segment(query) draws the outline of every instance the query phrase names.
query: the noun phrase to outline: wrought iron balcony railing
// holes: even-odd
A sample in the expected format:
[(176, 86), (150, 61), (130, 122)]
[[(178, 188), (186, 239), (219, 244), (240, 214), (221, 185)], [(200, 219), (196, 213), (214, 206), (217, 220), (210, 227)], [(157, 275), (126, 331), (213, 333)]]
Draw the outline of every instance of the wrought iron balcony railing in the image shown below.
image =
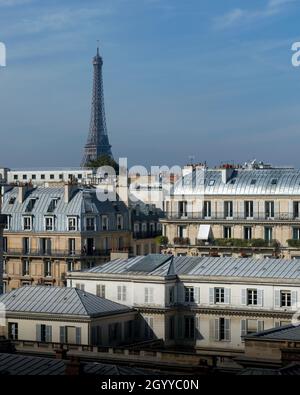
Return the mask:
[(162, 232), (160, 231), (152, 231), (154, 232), (148, 231), (144, 231), (146, 232), (134, 232), (133, 234), (133, 238), (136, 239), (141, 239), (154, 238), (162, 235)]
[(109, 256), (111, 251), (112, 250), (99, 250), (89, 251), (55, 250), (42, 251), (40, 250), (33, 250), (27, 251), (23, 249), (9, 249), (4, 251), (4, 256), (38, 257), (42, 257), (47, 258), (47, 257), (76, 258), (87, 258), (101, 256)]
[(199, 220), (208, 221), (221, 220), (232, 221), (239, 220), (252, 221), (250, 220), (259, 221), (300, 221), (300, 215), (288, 212), (274, 212), (276, 213), (252, 212), (248, 213), (242, 212), (235, 212), (227, 214), (223, 212), (214, 212), (207, 214), (203, 212), (182, 212), (184, 213), (176, 212), (166, 212), (165, 218), (169, 220)]

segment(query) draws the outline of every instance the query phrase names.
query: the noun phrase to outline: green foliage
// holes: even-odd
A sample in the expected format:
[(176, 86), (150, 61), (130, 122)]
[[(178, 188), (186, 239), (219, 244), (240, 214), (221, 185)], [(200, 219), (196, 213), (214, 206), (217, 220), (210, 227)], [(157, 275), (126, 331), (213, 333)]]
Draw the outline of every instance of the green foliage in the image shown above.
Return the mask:
[(289, 239), (288, 241), (287, 239), (287, 242), (290, 248), (291, 247), (300, 248), (300, 240)]
[(96, 160), (89, 162), (87, 166), (89, 168), (97, 168), (105, 166), (109, 166), (113, 168), (116, 172), (117, 175), (119, 171), (119, 166), (117, 162), (112, 158), (108, 155), (104, 154), (104, 155), (99, 156)]
[(275, 248), (279, 246), (277, 241), (273, 241), (269, 242), (264, 240), (265, 239), (254, 239), (250, 240), (238, 239), (231, 238), (233, 239), (215, 239), (214, 244), (218, 246), (233, 247), (243, 248), (244, 247), (251, 247), (255, 248), (266, 247), (271, 247)]
[(167, 246), (169, 242), (168, 237), (164, 236), (157, 236), (156, 239), (156, 243), (161, 246)]

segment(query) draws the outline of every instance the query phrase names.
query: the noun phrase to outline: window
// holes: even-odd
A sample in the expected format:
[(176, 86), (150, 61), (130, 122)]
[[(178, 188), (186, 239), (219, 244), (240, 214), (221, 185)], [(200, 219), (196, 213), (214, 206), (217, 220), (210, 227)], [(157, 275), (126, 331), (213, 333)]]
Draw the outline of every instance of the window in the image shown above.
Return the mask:
[(23, 276), (29, 276), (30, 272), (30, 261), (28, 259), (24, 259), (26, 260), (23, 260), (22, 264), (22, 268)]
[(13, 205), (15, 203), (16, 199), (16, 197), (11, 197), (9, 200), (9, 205)]
[(209, 180), (209, 186), (213, 186), (215, 184), (215, 180)]
[(105, 298), (106, 292), (104, 291), (106, 291), (105, 287), (106, 289), (105, 285), (101, 284), (97, 284), (96, 289), (96, 295), (100, 297)]
[(6, 259), (3, 259), (3, 274), (7, 274), (7, 263)]
[(32, 180), (36, 180), (36, 175), (34, 174), (32, 174), (32, 178), (31, 176)]
[(112, 342), (120, 341), (121, 339), (121, 324), (119, 323), (109, 324), (109, 341)]
[(54, 180), (55, 176), (54, 178), (54, 174), (50, 174), (50, 180)]
[(145, 303), (153, 303), (154, 299), (154, 289), (152, 288), (145, 288), (144, 299)]
[(45, 255), (50, 255), (51, 253), (51, 239), (49, 238), (40, 238), (39, 245), (40, 243), (40, 254)]
[(175, 317), (173, 316), (169, 318), (169, 338), (170, 340), (174, 340), (175, 336)]
[(117, 228), (118, 230), (122, 230), (123, 228), (123, 216), (121, 215), (117, 215)]
[(42, 179), (40, 180), (45, 180), (45, 175), (43, 174), (41, 174), (40, 178)]
[(294, 200), (293, 205), (293, 217), (296, 218), (300, 218), (300, 202), (298, 201), (295, 202)]
[(81, 290), (81, 291), (85, 291), (85, 285), (84, 284), (76, 283), (75, 286), (75, 288)]
[(293, 228), (293, 239), (296, 240), (300, 240), (300, 228), (295, 228), (297, 227)]
[(224, 214), (225, 218), (232, 218), (233, 216), (233, 202), (231, 201), (225, 201), (224, 204)]
[(67, 263), (68, 272), (70, 272), (74, 270), (74, 261), (72, 260), (68, 260)]
[(215, 303), (225, 303), (225, 289), (223, 288), (215, 288)]
[(184, 217), (188, 216), (187, 215), (187, 202), (185, 201), (181, 201), (179, 202), (178, 203), (178, 208), (179, 216)]
[(35, 199), (29, 199), (29, 201), (25, 210), (25, 212), (29, 212), (28, 213), (32, 212), (32, 210), (33, 210), (36, 203), (37, 199), (33, 198)]
[(71, 231), (77, 231), (77, 218), (75, 217), (69, 217), (68, 220), (68, 230)]
[(4, 230), (8, 231), (9, 230), (10, 230), (11, 217), (12, 216), (8, 215), (7, 214), (6, 219)]
[(278, 180), (276, 179), (272, 179), (271, 184), (272, 185), (277, 185)]
[(18, 175), (14, 175), (13, 179), (14, 177), (14, 180), (18, 180)]
[(292, 303), (291, 302), (291, 292), (289, 291), (281, 291), (280, 294), (280, 306), (283, 307), (291, 307)]
[(168, 296), (169, 304), (173, 304), (175, 301), (175, 287), (172, 286), (168, 288), (169, 295)]
[(103, 231), (107, 231), (108, 229), (108, 217), (106, 216), (102, 216), (102, 229)]
[(256, 320), (252, 319), (249, 319), (245, 320), (241, 320), (241, 326), (242, 332), (241, 330), (241, 335), (244, 336), (259, 332), (264, 330), (264, 321)]
[(188, 339), (194, 339), (195, 335), (195, 321), (194, 317), (185, 317), (184, 320), (184, 337)]
[(253, 218), (253, 201), (246, 201), (244, 202), (245, 214), (245, 218)]
[(223, 233), (225, 239), (229, 239), (232, 238), (232, 227), (228, 227), (226, 225), (223, 229), (224, 232)]
[(244, 227), (244, 239), (247, 240), (251, 240), (252, 238), (252, 227)]
[(45, 217), (45, 230), (48, 231), (53, 231), (54, 229), (54, 218), (52, 217)]
[(69, 255), (75, 255), (76, 253), (76, 240), (74, 238), (70, 238), (69, 240), (68, 238), (68, 245), (69, 251)]
[(78, 174), (77, 177), (78, 179), (82, 179), (82, 174)]
[(211, 218), (211, 201), (204, 201), (204, 218)]
[(271, 227), (265, 227), (264, 231), (264, 235), (265, 241), (270, 242), (273, 240), (273, 228)]
[(5, 254), (8, 250), (8, 244), (7, 237), (3, 237), (3, 252), (5, 252)]
[(86, 230), (89, 231), (94, 231), (95, 229), (95, 218), (91, 217), (87, 217), (86, 220)]
[(18, 323), (9, 323), (8, 326), (8, 335), (9, 339), (14, 340), (18, 340)]
[(265, 215), (266, 219), (274, 218), (274, 201), (266, 201), (265, 204)]
[(195, 302), (194, 293), (194, 287), (185, 287), (185, 302), (188, 303), (193, 303)]
[(50, 213), (54, 212), (55, 208), (56, 209), (59, 199), (57, 198), (53, 198), (55, 199), (52, 199), (49, 205), (47, 212)]
[(220, 318), (216, 319), (210, 320), (210, 324), (211, 338), (216, 341), (230, 341), (230, 319)]
[(258, 303), (258, 293), (256, 289), (248, 289), (247, 292), (247, 305), (257, 305)]
[(48, 260), (44, 262), (44, 276), (47, 277), (51, 277), (52, 275), (52, 262)]
[(252, 179), (251, 181), (251, 185), (255, 185), (256, 183), (256, 179)]
[(177, 227), (177, 231), (178, 237), (182, 238), (186, 238), (187, 236), (187, 227), (182, 225), (180, 225)]
[(117, 299), (118, 301), (122, 301), (122, 302), (126, 301), (126, 286), (118, 286), (117, 289)]
[(22, 178), (24, 179), (22, 180), (27, 180), (27, 175), (25, 173)]
[(32, 217), (23, 217), (23, 230), (26, 231), (31, 231), (32, 229)]

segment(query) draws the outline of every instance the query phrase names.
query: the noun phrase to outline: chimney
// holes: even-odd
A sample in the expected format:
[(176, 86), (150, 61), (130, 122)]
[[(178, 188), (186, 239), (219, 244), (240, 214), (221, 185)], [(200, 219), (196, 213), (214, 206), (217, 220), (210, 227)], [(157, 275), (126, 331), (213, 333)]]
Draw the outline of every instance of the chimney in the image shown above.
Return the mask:
[(72, 197), (73, 192), (77, 189), (77, 183), (72, 183), (68, 182), (70, 183), (65, 184), (64, 189), (64, 201), (65, 203), (69, 203)]
[(18, 203), (21, 204), (24, 202), (26, 193), (32, 189), (33, 189), (32, 185), (30, 184), (20, 184), (18, 187)]
[(68, 376), (77, 376), (82, 374), (83, 372), (82, 366), (78, 357), (76, 357), (72, 356), (69, 361), (66, 361), (66, 363), (65, 374)]
[(221, 171), (222, 183), (227, 184), (227, 183), (230, 179), (234, 171), (234, 168), (229, 167), (225, 167), (221, 169)]

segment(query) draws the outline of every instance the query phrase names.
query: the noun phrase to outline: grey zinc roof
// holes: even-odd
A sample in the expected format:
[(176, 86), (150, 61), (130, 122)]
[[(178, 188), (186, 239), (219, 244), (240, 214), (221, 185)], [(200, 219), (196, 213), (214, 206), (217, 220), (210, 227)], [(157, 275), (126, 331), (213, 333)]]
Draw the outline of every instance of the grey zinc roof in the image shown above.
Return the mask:
[[(256, 195), (300, 195), (300, 170), (289, 168), (270, 168), (268, 169), (236, 169), (225, 184), (222, 180), (222, 173), (221, 169), (209, 169), (191, 172), (175, 183), (174, 190), (175, 195), (189, 194), (202, 195)], [(272, 184), (272, 180), (277, 180), (276, 185)], [(251, 184), (254, 179), (255, 183)]]
[(7, 312), (21, 312), (39, 313), (61, 315), (80, 316), (84, 316), (88, 317), (100, 315), (110, 315), (108, 314), (129, 310), (128, 307), (83, 291), (75, 288), (67, 288), (40, 286), (25, 286), (12, 291), (0, 297), (0, 303), (4, 304)]
[(281, 340), (300, 341), (300, 325), (296, 326), (291, 324), (289, 325), (284, 326), (276, 328), (275, 328), (260, 332), (247, 336), (247, 338), (255, 338), (275, 340)]
[(145, 257), (143, 256), (127, 259), (120, 259), (112, 261), (100, 266), (87, 270), (87, 272), (94, 273), (99, 273), (135, 275), (135, 274), (155, 276), (165, 276), (175, 274), (179, 276), (220, 277), (280, 279), (300, 279), (300, 260), (295, 259), (291, 260), (266, 258), (266, 259), (241, 258), (223, 257), (196, 257), (163, 255), (153, 254)]

